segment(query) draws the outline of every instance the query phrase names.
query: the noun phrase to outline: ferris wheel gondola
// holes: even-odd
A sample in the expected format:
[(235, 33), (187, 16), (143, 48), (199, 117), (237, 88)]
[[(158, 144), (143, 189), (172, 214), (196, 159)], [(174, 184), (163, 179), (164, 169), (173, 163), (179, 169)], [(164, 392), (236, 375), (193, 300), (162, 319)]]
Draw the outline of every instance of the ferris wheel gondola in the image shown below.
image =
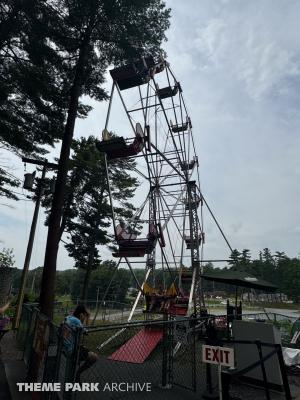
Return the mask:
[[(158, 307), (154, 307), (155, 298), (163, 297), (169, 301), (164, 300), (163, 305), (159, 307), (159, 312), (166, 312), (173, 315), (189, 315), (202, 312), (205, 308), (203, 292), (201, 286), (201, 275), (204, 234), (202, 212), (203, 201), (200, 188), (198, 158), (195, 150), (191, 120), (184, 101), (182, 86), (173, 73), (168, 62), (162, 59), (156, 60), (151, 56), (140, 59), (136, 62), (116, 68), (110, 71), (113, 82), (106, 122), (98, 148), (105, 156), (107, 179), (110, 187), (109, 164), (114, 159), (135, 160), (138, 164), (133, 169), (148, 189), (137, 192), (136, 201), (137, 212), (133, 220), (126, 223), (118, 224), (115, 212), (115, 201), (110, 189), (110, 200), (113, 213), (113, 223), (117, 249), (112, 256), (119, 258), (117, 268), (123, 259), (132, 272), (140, 290), (129, 319), (129, 321), (140, 298), (144, 294), (146, 301), (146, 312), (158, 312)], [(112, 133), (117, 131), (111, 118), (111, 110), (116, 96), (120, 101), (128, 122), (121, 135)], [(146, 272), (144, 282), (139, 284), (134, 273), (133, 262), (144, 263)], [(160, 291), (156, 286), (155, 275), (158, 270), (163, 271), (163, 287)], [(131, 228), (142, 224), (142, 233), (136, 232)], [(152, 274), (152, 282), (150, 287), (149, 278)], [(137, 204), (140, 200), (141, 206)]]

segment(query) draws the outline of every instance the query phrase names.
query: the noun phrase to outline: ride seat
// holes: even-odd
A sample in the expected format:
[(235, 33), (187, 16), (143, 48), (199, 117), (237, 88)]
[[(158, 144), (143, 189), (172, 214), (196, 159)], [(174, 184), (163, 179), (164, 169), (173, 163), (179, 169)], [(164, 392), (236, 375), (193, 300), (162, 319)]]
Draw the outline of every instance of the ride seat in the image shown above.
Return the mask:
[(181, 124), (173, 124), (171, 120), (170, 123), (170, 124), (172, 132), (175, 133), (182, 132), (188, 130), (189, 127), (191, 130), (192, 126), (191, 121), (189, 117), (187, 117), (186, 122), (185, 122)]
[(157, 229), (154, 223), (149, 223), (149, 233), (145, 239), (141, 239), (133, 238), (125, 229), (125, 234), (130, 235), (125, 238), (121, 236), (122, 234), (120, 230), (119, 231), (121, 234), (116, 238), (119, 246), (118, 252), (112, 254), (115, 257), (123, 257), (121, 256), (130, 257), (142, 257), (146, 254), (150, 254), (154, 250), (157, 240), (159, 236)]
[(174, 96), (179, 92), (177, 91), (181, 91), (181, 88), (179, 82), (172, 87), (170, 86), (165, 87), (160, 89), (158, 88), (156, 92), (158, 97), (161, 99), (169, 98)]
[(197, 157), (195, 158), (189, 162), (185, 161), (181, 163), (181, 170), (184, 171), (190, 170), (193, 169), (194, 165), (198, 162)]
[(188, 308), (189, 297), (177, 297), (175, 304), (173, 304), (170, 310), (170, 314), (177, 315), (186, 315)]
[(120, 240), (133, 240), (137, 238), (137, 236), (135, 233), (131, 233), (125, 228), (127, 227), (122, 227), (120, 223), (116, 228), (116, 235), (117, 241)]
[(196, 248), (198, 244), (198, 247), (200, 246), (202, 240), (202, 236), (200, 232), (199, 234), (198, 237), (199, 239), (197, 244), (197, 239), (192, 240), (189, 236), (185, 236), (186, 247), (187, 245), (186, 249), (190, 249), (192, 248), (192, 244), (193, 244), (193, 248)]
[(135, 248), (130, 249), (126, 248), (121, 248), (116, 252), (112, 253), (112, 256), (116, 258), (125, 257), (144, 257), (146, 253), (145, 252), (143, 249)]
[(107, 140), (103, 140), (97, 144), (97, 149), (102, 152), (105, 152), (108, 160), (119, 158), (124, 158), (136, 155), (141, 152), (145, 144), (144, 132), (140, 124), (136, 123), (135, 137), (132, 143), (128, 145), (123, 137), (112, 138)]
[[(149, 82), (151, 78), (151, 71), (155, 66), (154, 60), (152, 56), (148, 56), (137, 61), (114, 69), (110, 71), (112, 78), (118, 85), (120, 90), (124, 90), (138, 86), (142, 85)], [(160, 72), (159, 69), (155, 70), (156, 73)]]

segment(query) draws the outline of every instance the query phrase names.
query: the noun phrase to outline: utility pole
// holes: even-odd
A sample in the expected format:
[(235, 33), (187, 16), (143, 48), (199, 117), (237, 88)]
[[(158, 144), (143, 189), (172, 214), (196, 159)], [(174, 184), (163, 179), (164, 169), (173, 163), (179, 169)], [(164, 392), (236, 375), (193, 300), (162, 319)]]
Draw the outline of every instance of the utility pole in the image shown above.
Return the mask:
[(19, 291), (18, 295), (17, 306), (13, 325), (16, 330), (19, 326), (26, 284), (27, 277), (30, 264), (35, 234), (39, 211), (42, 196), (44, 191), (43, 184), (45, 177), (47, 169), (57, 169), (57, 164), (47, 162), (46, 160), (44, 161), (27, 158), (23, 156), (22, 161), (25, 163), (30, 163), (35, 165), (39, 165), (43, 167), (41, 179), (37, 187), (37, 195), (33, 217), (29, 237), (24, 264), (21, 278), (21, 282)]
[(34, 292), (35, 280), (36, 276), (36, 272), (35, 270), (33, 277), (31, 287), (31, 292), (33, 293)]
[(96, 306), (96, 310), (98, 308), (99, 296), (99, 292), (100, 286), (97, 287), (97, 291)]

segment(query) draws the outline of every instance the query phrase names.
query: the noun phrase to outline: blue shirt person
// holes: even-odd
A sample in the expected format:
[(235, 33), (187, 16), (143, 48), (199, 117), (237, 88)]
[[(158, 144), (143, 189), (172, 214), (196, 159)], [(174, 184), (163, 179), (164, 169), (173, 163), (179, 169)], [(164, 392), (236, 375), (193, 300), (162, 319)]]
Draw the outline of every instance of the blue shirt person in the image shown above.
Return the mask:
[[(77, 329), (84, 329), (84, 326), (88, 324), (90, 313), (84, 305), (78, 305), (75, 309), (72, 315), (66, 317), (65, 322), (63, 329), (64, 348), (67, 353), (72, 353), (74, 349), (75, 343), (75, 333)], [(80, 344), (79, 351), (79, 367), (76, 374), (76, 381), (79, 381), (81, 373), (92, 366), (98, 359), (98, 355), (88, 349), (84, 346)]]

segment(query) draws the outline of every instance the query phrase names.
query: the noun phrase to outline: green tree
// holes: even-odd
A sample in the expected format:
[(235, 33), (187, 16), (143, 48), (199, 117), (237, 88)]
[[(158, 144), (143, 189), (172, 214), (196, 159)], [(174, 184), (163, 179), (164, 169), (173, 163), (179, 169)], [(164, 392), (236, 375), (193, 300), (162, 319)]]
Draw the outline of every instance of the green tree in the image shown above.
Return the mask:
[(275, 261), (274, 260), (270, 250), (268, 248), (264, 248), (262, 254), (262, 258), (263, 262), (271, 264)]
[[(99, 245), (111, 245), (114, 239), (111, 228), (112, 215), (107, 182), (104, 156), (96, 148), (96, 139), (92, 136), (87, 139), (83, 138), (73, 142), (73, 154), (70, 162), (72, 167), (68, 177), (65, 197), (63, 218), (60, 227), (60, 238), (65, 230), (69, 240), (65, 245), (70, 255), (75, 261), (75, 267), (85, 270), (84, 282), (80, 297), (83, 302), (87, 301), (88, 287), (92, 270), (97, 268), (101, 261), (99, 250)], [(133, 195), (138, 183), (136, 179), (129, 174), (131, 168), (135, 166), (135, 162), (127, 160), (125, 165), (124, 160), (116, 160), (109, 164), (109, 172), (111, 179), (111, 190), (115, 203), (115, 218), (121, 218), (126, 221), (133, 216), (134, 206), (129, 202)], [(50, 207), (52, 196), (48, 196), (43, 205)]]
[(263, 263), (262, 265), (263, 269), (262, 274), (263, 279), (269, 279), (273, 277), (274, 279), (275, 266), (275, 262), (270, 250), (268, 248), (264, 248), (262, 253), (262, 257)]
[(236, 269), (235, 270), (239, 268), (241, 260), (241, 253), (236, 249), (234, 249), (231, 254), (229, 258), (230, 262), (229, 260), (228, 263), (232, 269)]
[(0, 267), (8, 268), (13, 267), (14, 263), (15, 263), (14, 258), (13, 250), (11, 249), (3, 248), (1, 252), (0, 250)]
[(285, 252), (276, 251), (274, 256), (275, 262), (277, 265), (284, 260), (286, 260), (288, 258), (286, 254), (285, 253)]
[[(96, 301), (98, 294), (98, 300), (100, 304), (111, 280), (116, 264), (114, 261), (107, 260), (98, 265), (98, 267), (91, 272), (91, 281), (88, 290), (87, 297), (89, 305), (93, 305)], [(122, 303), (126, 301), (126, 295), (130, 285), (131, 277), (130, 271), (121, 268), (115, 276), (106, 295), (105, 301), (113, 301)], [(81, 269), (79, 269), (75, 272), (71, 290), (73, 300), (79, 300), (78, 293), (82, 293), (84, 281), (85, 271)]]
[[(2, 0), (0, 7), (0, 140), (1, 148), (11, 151), (18, 155), (28, 155), (39, 156), (47, 153), (45, 145), (53, 146), (56, 141), (62, 137), (67, 101), (64, 82), (70, 79), (61, 57), (52, 45), (49, 39), (49, 21), (47, 16), (48, 2), (37, 0)], [(0, 169), (0, 195), (16, 198), (10, 187), (16, 187), (19, 183), (6, 169), (3, 165)]]
[(250, 273), (251, 257), (250, 250), (248, 249), (243, 249), (240, 258), (240, 267), (242, 270)]
[(137, 1), (117, 0), (55, 0), (46, 3), (48, 7), (47, 14), (49, 21), (48, 39), (52, 44), (52, 48), (64, 58), (63, 63), (70, 71), (71, 78), (67, 82), (63, 81), (68, 94), (68, 105), (66, 123), (64, 129), (56, 186), (52, 207), (50, 215), (41, 292), (41, 310), (48, 316), (52, 317), (57, 255), (60, 235), (60, 224), (62, 216), (70, 153), (75, 123), (79, 108), (79, 98), (83, 95), (87, 95), (101, 101), (105, 95), (102, 86), (104, 79), (104, 72), (109, 65), (123, 63), (149, 53), (157, 55), (161, 52), (160, 46), (165, 37), (164, 31), (169, 27), (169, 11), (162, 0), (141, 0)]

